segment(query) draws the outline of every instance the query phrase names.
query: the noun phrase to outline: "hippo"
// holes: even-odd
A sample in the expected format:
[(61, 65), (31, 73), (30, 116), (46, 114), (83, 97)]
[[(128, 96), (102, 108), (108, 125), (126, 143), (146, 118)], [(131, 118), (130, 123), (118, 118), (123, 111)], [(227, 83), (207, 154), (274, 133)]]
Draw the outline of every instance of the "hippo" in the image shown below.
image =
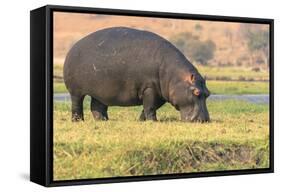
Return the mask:
[(205, 80), (191, 63), (172, 43), (160, 36), (152, 32), (125, 27), (112, 27), (93, 32), (75, 43), (68, 53), (65, 60), (63, 72), (65, 85), (71, 96), (72, 108), (72, 121), (77, 121), (84, 120), (83, 111), (83, 100), (86, 95), (91, 96), (91, 102), (90, 106), (93, 117), (97, 120), (108, 120), (108, 115), (107, 111), (109, 106), (134, 106), (143, 105), (143, 109), (139, 118), (141, 121), (148, 120), (157, 120), (156, 111), (164, 104), (168, 102), (178, 110), (182, 121), (199, 122), (208, 122), (210, 119), (206, 104), (206, 100), (210, 93), (206, 86)]

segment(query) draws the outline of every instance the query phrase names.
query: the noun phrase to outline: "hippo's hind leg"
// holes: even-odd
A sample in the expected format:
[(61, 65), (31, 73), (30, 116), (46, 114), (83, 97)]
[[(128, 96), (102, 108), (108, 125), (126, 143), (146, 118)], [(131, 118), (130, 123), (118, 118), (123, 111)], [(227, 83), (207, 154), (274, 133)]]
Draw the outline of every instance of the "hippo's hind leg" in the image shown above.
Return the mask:
[(72, 121), (74, 122), (84, 120), (83, 109), (83, 104), (84, 96), (71, 95), (72, 107)]
[(155, 91), (151, 88), (147, 88), (144, 92), (143, 97), (143, 106), (144, 108), (141, 114), (139, 119), (142, 121), (147, 120), (152, 120), (157, 121), (156, 112), (156, 110), (162, 106), (165, 102), (156, 95)]
[(108, 116), (107, 112), (108, 106), (107, 106), (103, 104), (97, 100), (95, 98), (91, 97), (91, 109), (93, 116), (96, 120), (108, 120)]

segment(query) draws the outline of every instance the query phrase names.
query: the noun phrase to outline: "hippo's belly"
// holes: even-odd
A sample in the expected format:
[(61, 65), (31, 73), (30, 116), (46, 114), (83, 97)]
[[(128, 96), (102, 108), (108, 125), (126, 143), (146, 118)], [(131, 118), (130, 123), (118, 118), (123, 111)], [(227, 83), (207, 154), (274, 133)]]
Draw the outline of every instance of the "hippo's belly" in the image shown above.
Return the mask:
[[(132, 80), (132, 79), (128, 80), (124, 79), (116, 79), (111, 77), (113, 76), (109, 75), (108, 76), (104, 76), (104, 78), (103, 79), (99, 78), (93, 78), (91, 85), (92, 86), (86, 85), (81, 85), (82, 88), (86, 88), (83, 92), (87, 95), (93, 97), (98, 100), (102, 103), (108, 106), (130, 106), (141, 105), (142, 103), (141, 95), (143, 91), (141, 90), (146, 86), (141, 84), (137, 82), (136, 83), (136, 79)], [(87, 84), (89, 83), (88, 81)]]

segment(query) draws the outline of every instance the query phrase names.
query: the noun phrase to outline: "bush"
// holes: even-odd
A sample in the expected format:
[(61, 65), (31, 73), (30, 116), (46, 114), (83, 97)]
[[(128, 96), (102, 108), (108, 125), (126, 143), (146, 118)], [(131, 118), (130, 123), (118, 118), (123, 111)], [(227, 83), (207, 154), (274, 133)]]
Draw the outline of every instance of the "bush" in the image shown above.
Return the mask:
[(203, 65), (207, 65), (207, 62), (211, 59), (213, 58), (214, 53), (215, 45), (212, 41), (208, 40), (209, 41), (202, 42), (198, 41), (197, 43), (192, 46), (193, 48), (190, 53), (193, 60), (202, 64)]
[(253, 66), (252, 71), (256, 72), (260, 72), (262, 70), (258, 67), (254, 67)]
[(252, 31), (248, 32), (248, 38), (247, 42), (248, 48), (252, 51), (263, 50), (268, 48), (269, 44), (269, 31), (267, 30), (262, 30), (258, 31)]
[(199, 31), (203, 30), (202, 24), (201, 26), (199, 23), (197, 23), (194, 28), (195, 28), (196, 31)]
[(188, 32), (184, 32), (186, 33), (181, 33), (174, 36), (170, 39), (173, 44), (188, 58), (192, 61), (197, 62), (203, 65), (207, 65), (209, 60), (213, 59), (215, 48), (216, 50), (216, 46), (214, 42), (210, 40), (205, 41), (201, 41), (198, 37)]
[(245, 26), (241, 28), (241, 30), (242, 34), (245, 39), (248, 49), (251, 53), (252, 54), (258, 54), (262, 56), (262, 60), (261, 58), (260, 61), (256, 63), (252, 63), (253, 65), (257, 64), (261, 64), (265, 63), (268, 67), (269, 63), (269, 31), (268, 29), (264, 29), (256, 26), (255, 27), (247, 26), (242, 25)]

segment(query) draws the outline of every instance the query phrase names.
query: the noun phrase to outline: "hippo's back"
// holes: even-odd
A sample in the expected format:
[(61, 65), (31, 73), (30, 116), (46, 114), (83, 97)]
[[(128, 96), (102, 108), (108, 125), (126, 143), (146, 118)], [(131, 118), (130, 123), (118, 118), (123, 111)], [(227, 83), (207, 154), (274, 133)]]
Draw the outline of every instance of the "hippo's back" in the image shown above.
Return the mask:
[(141, 98), (143, 90), (148, 87), (153, 87), (161, 96), (159, 81), (159, 66), (163, 60), (163, 53), (161, 53), (162, 48), (167, 47), (174, 48), (168, 41), (153, 33), (124, 27), (117, 27), (100, 30), (85, 37), (76, 43), (71, 49), (67, 55), (64, 66), (64, 78), (66, 86), (70, 93), (74, 95), (90, 95), (106, 105), (114, 105), (125, 106), (141, 104)]

